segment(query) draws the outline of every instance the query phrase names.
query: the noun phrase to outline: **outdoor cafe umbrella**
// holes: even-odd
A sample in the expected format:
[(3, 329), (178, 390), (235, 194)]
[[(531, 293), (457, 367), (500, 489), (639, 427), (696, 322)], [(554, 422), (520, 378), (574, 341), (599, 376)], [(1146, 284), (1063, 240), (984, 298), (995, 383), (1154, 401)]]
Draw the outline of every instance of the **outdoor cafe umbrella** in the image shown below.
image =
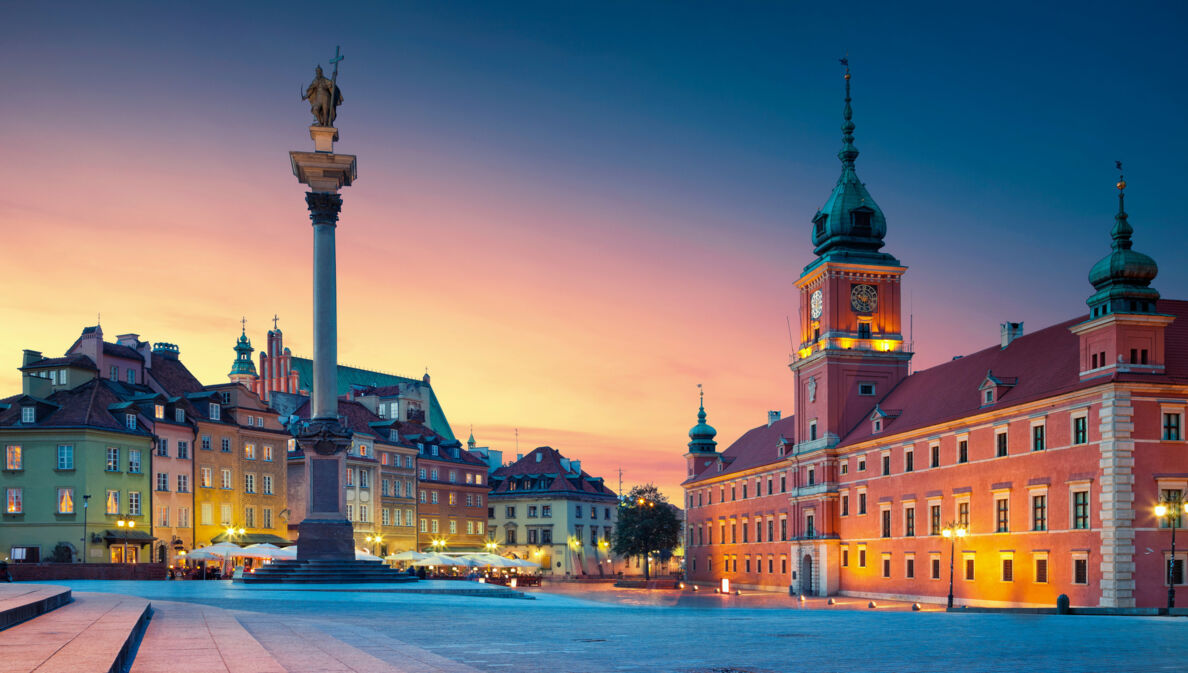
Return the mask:
[(223, 560), (223, 555), (200, 549), (188, 553), (185, 558), (188, 560), (198, 561), (217, 560)]
[(397, 554), (391, 554), (386, 557), (386, 560), (399, 561), (418, 561), (429, 557), (431, 555), (412, 550), (408, 550)]
[(221, 560), (228, 556), (236, 556), (238, 552), (242, 551), (242, 548), (232, 543), (226, 542), (216, 544), (194, 550), (187, 556), (194, 558), (193, 554), (204, 553), (212, 554), (214, 558)]
[(296, 558), (296, 553), (287, 549), (283, 549), (267, 543), (263, 543), (249, 546), (234, 554), (236, 556), (241, 556), (249, 558), (274, 560), (281, 559), (291, 559)]
[(430, 554), (425, 558), (412, 562), (411, 565), (418, 566), (462, 566), (467, 564), (449, 557), (434, 554)]
[(365, 551), (356, 548), (355, 552), (355, 556), (356, 560), (375, 561), (383, 561), (380, 557), (373, 555)]
[(513, 567), (512, 560), (495, 554), (485, 553), (475, 553), (468, 556), (479, 561), (480, 567), (487, 567), (500, 568)]

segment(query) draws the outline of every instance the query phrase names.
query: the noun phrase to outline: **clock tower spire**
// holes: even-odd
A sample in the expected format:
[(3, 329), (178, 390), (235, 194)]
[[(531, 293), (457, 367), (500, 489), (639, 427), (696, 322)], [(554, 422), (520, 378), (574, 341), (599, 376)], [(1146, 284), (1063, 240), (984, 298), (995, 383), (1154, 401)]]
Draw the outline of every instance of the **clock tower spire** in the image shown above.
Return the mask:
[(838, 155), (842, 165), (841, 175), (827, 201), (812, 219), (812, 240), (816, 257), (803, 271), (796, 283), (800, 300), (801, 342), (790, 366), (796, 378), (795, 405), (798, 452), (831, 447), (864, 420), (879, 400), (907, 374), (911, 346), (904, 342), (901, 327), (901, 279), (906, 268), (892, 255), (881, 251), (887, 230), (885, 216), (857, 175), (855, 165), (859, 152), (855, 145), (849, 61), (842, 58), (844, 72), (843, 145)]

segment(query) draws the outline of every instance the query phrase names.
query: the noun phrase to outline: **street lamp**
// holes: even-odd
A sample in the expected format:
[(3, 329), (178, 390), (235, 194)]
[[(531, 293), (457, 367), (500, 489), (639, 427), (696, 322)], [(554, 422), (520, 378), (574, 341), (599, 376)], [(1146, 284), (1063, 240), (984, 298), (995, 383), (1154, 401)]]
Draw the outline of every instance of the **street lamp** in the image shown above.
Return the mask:
[(1165, 519), (1171, 529), (1171, 552), (1167, 567), (1168, 595), (1168, 606), (1169, 610), (1175, 606), (1174, 570), (1175, 564), (1175, 533), (1179, 525), (1181, 512), (1188, 512), (1188, 502), (1183, 502), (1178, 498), (1171, 500), (1161, 501), (1155, 508), (1155, 513), (1158, 518)]
[(372, 549), (372, 553), (378, 556), (377, 552), (379, 544), (382, 542), (382, 535), (377, 534), (373, 536), (368, 536), (365, 538), (366, 542), (371, 543), (375, 545)]
[(117, 520), (117, 525), (121, 530), (123, 543), (122, 548), (122, 556), (124, 564), (128, 563), (128, 533), (135, 527), (136, 523), (135, 519), (125, 518), (122, 517)]
[(947, 601), (947, 606), (949, 609), (953, 608), (954, 598), (954, 571), (955, 549), (955, 542), (957, 538), (963, 538), (967, 533), (966, 529), (954, 521), (943, 528), (942, 533), (943, 537), (949, 539), (951, 544), (950, 553), (950, 574), (949, 589)]
[(82, 496), (83, 500), (83, 510), (84, 508), (83, 525), (84, 531), (82, 550), (82, 562), (87, 563), (88, 542), (87, 525), (87, 517), (90, 495), (91, 494), (85, 494)]

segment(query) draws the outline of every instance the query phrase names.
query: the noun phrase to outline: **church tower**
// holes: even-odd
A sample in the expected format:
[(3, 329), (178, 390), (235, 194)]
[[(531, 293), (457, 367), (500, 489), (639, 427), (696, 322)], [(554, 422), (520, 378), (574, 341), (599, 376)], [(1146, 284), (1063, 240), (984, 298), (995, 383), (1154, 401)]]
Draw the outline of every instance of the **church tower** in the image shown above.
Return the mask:
[(1153, 374), (1162, 374), (1165, 370), (1165, 328), (1175, 317), (1157, 312), (1158, 291), (1150, 285), (1158, 273), (1158, 266), (1152, 258), (1133, 249), (1132, 236), (1134, 232), (1124, 208), (1125, 177), (1120, 175), (1117, 185), (1119, 204), (1111, 234), (1113, 251), (1093, 265), (1088, 278), (1096, 291), (1087, 301), (1090, 312), (1087, 320), (1072, 327), (1080, 342), (1080, 375), (1083, 379), (1123, 372)]
[(901, 279), (906, 268), (892, 255), (881, 251), (886, 230), (885, 216), (856, 174), (855, 163), (859, 153), (854, 144), (849, 68), (846, 64), (842, 148), (838, 155), (842, 165), (842, 172), (828, 200), (812, 219), (812, 240), (817, 258), (805, 268), (795, 285), (799, 291), (800, 345), (790, 366), (795, 376), (796, 437), (801, 451), (832, 446), (866, 417), (875, 403), (907, 375), (911, 354), (901, 332)]
[(229, 374), (230, 382), (242, 384), (250, 390), (254, 389), (254, 384), (258, 377), (256, 369), (252, 359), (253, 348), (249, 339), (246, 335), (246, 323), (243, 324), (241, 334), (234, 347), (236, 356)]
[(706, 413), (704, 407), (704, 394), (702, 390), (699, 395), (700, 399), (699, 403), (698, 422), (689, 432), (690, 441), (688, 445), (688, 451), (685, 455), (687, 462), (687, 477), (692, 477), (704, 470), (706, 466), (716, 461), (718, 457), (716, 449), (717, 443), (714, 439), (716, 435), (716, 429), (706, 423)]

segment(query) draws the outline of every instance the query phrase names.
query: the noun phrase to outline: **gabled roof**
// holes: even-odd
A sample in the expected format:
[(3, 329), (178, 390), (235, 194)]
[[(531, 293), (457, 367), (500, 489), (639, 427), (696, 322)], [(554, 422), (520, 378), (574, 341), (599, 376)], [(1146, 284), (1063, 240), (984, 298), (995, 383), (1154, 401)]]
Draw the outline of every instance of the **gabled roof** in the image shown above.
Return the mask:
[(151, 356), (151, 366), (148, 371), (150, 377), (170, 396), (179, 396), (202, 391), (203, 386), (181, 361), (176, 358), (154, 352)]
[(779, 446), (795, 436), (795, 417), (791, 415), (769, 425), (765, 424), (752, 429), (746, 432), (721, 453), (720, 462), (725, 466), (719, 473), (717, 461), (710, 463), (703, 471), (683, 483), (687, 484), (714, 477), (746, 471), (784, 461), (785, 457), (779, 455)]
[(117, 431), (128, 434), (145, 435), (149, 434), (146, 429), (129, 430), (121, 419), (108, 409), (123, 402), (108, 380), (92, 379), (74, 388), (57, 390), (44, 401), (47, 405), (47, 413), (32, 426), (21, 425), (19, 401), (26, 396), (15, 396), (2, 401), (13, 405), (0, 412), (0, 428), (17, 426), (43, 428), (66, 427), (87, 427)]
[[(537, 448), (512, 464), (498, 468), (490, 474), (491, 495), (525, 494), (547, 492), (572, 492), (617, 498), (614, 492), (605, 486), (602, 479), (593, 477), (584, 471), (575, 471), (571, 462), (568, 470), (562, 462), (565, 458), (555, 449), (546, 446)], [(516, 489), (511, 488), (513, 480), (518, 484)]]
[[(881, 407), (901, 410), (900, 416), (886, 423), (880, 436), (885, 437), (977, 414), (985, 410), (975, 392), (993, 376), (1003, 387), (1010, 386), (995, 400), (994, 409), (1025, 403), (1113, 381), (1148, 381), (1188, 383), (1188, 300), (1159, 300), (1158, 311), (1178, 318), (1166, 327), (1165, 338), (1166, 365), (1164, 374), (1126, 372), (1110, 374), (1085, 380), (1080, 379), (1079, 338), (1069, 329), (1088, 318), (1081, 316), (1014, 339), (1006, 348), (996, 345), (908, 376), (877, 403)], [(869, 426), (863, 422), (847, 433), (839, 445), (844, 446), (872, 439)]]

